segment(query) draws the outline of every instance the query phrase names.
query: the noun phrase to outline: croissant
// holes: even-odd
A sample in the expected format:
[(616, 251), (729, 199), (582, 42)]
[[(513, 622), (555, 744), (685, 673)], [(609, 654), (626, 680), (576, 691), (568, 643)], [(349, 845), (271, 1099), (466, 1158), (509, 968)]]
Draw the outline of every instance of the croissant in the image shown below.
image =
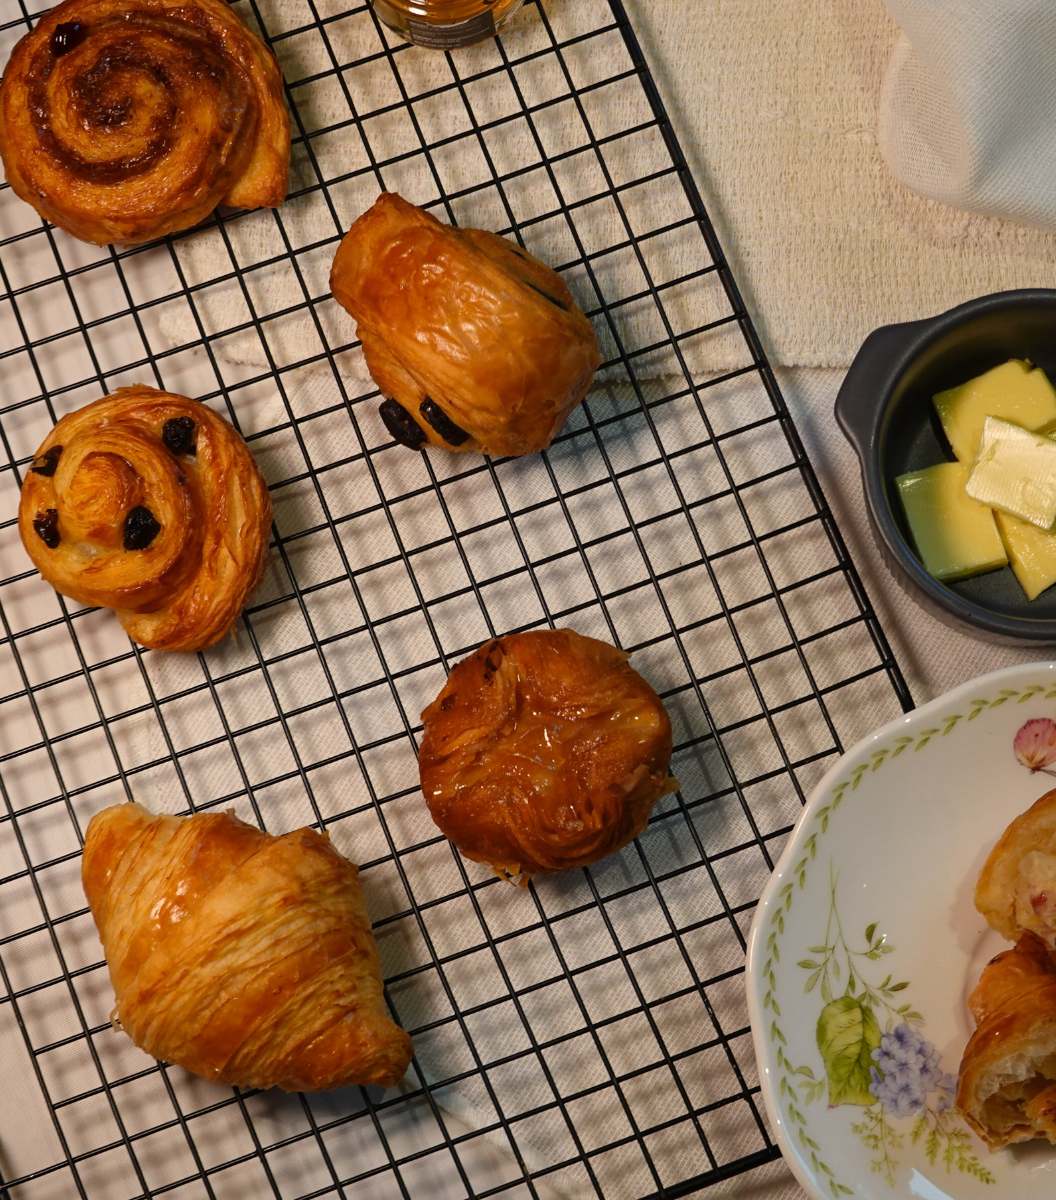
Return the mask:
[(1012, 821), (992, 850), (979, 876), (975, 894), (976, 907), (994, 929), (1009, 941), (1016, 941), (1025, 930), (1034, 933), (1051, 949), (1056, 949), (1056, 789), (1042, 796), (1032, 807)]
[(230, 424), (197, 401), (140, 385), (121, 389), (62, 418), (41, 445), (22, 485), (18, 527), (25, 549), (42, 576), (55, 590), (84, 604), (114, 608), (123, 627), (135, 641), (148, 648), (195, 651), (214, 644), (230, 630), (265, 568), (272, 510), (266, 484), (245, 442)]
[(188, 227), (206, 217), (218, 203), (245, 208), (277, 206), (286, 196), (291, 138), (279, 67), (272, 53), (222, 0), (64, 0), (16, 44), (0, 85), (0, 157), (13, 191), (54, 224), (86, 242), (136, 244)]
[(653, 804), (679, 786), (668, 770), (672, 749), (671, 722), (657, 694), (627, 663), (628, 655), (608, 644), (565, 629), (516, 634), (494, 640), (455, 666), (439, 696), (422, 714), (424, 729), (418, 757), (422, 789), (435, 824), (469, 859), (489, 864), (502, 877), (521, 876), (522, 887), (533, 874), (546, 874), (591, 863), (622, 848), (645, 828)]
[(601, 359), (592, 325), (579, 309), (561, 276), (514, 244), (491, 232), (447, 226), (395, 194), (383, 193), (373, 207), (354, 223), (337, 251), (330, 278), (332, 294), (356, 321), (366, 363), (385, 400), (379, 412), (395, 439), (416, 450), (427, 442), (447, 449), (521, 456), (545, 448), (586, 393)]
[(1045, 944), (1031, 933), (1024, 933), (1013, 949), (999, 954), (986, 966), (968, 1003), (978, 1025), (967, 1046), (962, 1059), (956, 1106), (993, 1151), (1011, 1143), (1042, 1137), (1056, 1144), (1056, 969)]
[(357, 870), (332, 847), (327, 836), (306, 828), (276, 838), (226, 814), (155, 817), (136, 803), (121, 803), (101, 811), (90, 821), (84, 846), (82, 881), (103, 946), (117, 1002), (113, 1015), (139, 1048), (217, 1083), (258, 1088), (277, 1086), (289, 1091), (319, 1090), (354, 1084), (393, 1085), (403, 1076), (413, 1052), (409, 1036), (386, 1015), (379, 959)]

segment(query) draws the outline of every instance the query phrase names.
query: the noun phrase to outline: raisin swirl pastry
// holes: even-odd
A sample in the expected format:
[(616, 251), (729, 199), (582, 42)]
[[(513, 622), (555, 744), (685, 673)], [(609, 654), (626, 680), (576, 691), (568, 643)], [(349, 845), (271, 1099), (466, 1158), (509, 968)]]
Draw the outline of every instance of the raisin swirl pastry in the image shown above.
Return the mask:
[(213, 645), (230, 630), (264, 571), (272, 510), (266, 484), (245, 442), (231, 425), (198, 401), (139, 385), (122, 389), (62, 418), (42, 444), (23, 482), (18, 527), (25, 549), (45, 580), (58, 592), (86, 605), (114, 608), (123, 627), (134, 640), (147, 648), (194, 651)]
[(140, 243), (195, 224), (220, 203), (240, 208), (277, 207), (286, 195), (290, 148), (289, 122), (283, 101), (281, 72), (273, 55), (222, 0), (67, 0), (50, 11), (15, 47), (0, 86), (0, 156), (13, 191), (47, 219), (74, 236), (91, 243)]
[(422, 712), (424, 731), (419, 753), (421, 785), (432, 817), (442, 832), (470, 859), (489, 864), (502, 877), (521, 876), (522, 887), (533, 874), (547, 874), (592, 863), (622, 848), (645, 828), (651, 809), (661, 797), (679, 786), (668, 771), (672, 749), (672, 726), (658, 695), (627, 663), (628, 655), (607, 643), (564, 629), (516, 634), (492, 641), (455, 666), (438, 698)]
[(355, 319), (368, 370), (385, 398), (380, 412), (395, 440), (415, 449), (430, 443), (452, 450), (516, 456), (544, 449), (585, 394), (601, 361), (592, 324), (579, 309), (561, 276), (512, 243), (492, 232), (448, 226), (395, 194), (386, 193), (354, 223), (338, 249), (329, 280), (334, 297)]

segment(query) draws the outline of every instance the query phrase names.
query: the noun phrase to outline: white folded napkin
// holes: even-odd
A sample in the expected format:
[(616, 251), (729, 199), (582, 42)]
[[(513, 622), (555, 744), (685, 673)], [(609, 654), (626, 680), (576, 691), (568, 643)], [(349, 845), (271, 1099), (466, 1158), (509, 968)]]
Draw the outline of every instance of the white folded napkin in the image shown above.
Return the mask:
[(1056, 4), (1048, 0), (887, 0), (887, 5), (902, 32), (889, 61), (880, 96), (878, 135), (880, 152), (897, 178), (916, 192), (958, 208), (1056, 230)]

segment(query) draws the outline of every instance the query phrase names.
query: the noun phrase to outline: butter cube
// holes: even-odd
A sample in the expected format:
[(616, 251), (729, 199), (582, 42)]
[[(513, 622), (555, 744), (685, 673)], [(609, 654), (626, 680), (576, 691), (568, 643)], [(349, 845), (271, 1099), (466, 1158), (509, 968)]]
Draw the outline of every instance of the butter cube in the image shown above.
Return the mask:
[(995, 417), (987, 415), (975, 463), (970, 472), (966, 489), (969, 496), (981, 503), (1008, 513), (1041, 529), (1050, 530), (1056, 520), (1056, 441)]
[(998, 511), (995, 515), (998, 528), (1012, 569), (1028, 600), (1033, 600), (1056, 581), (1056, 535), (1041, 530), (1004, 513)]
[(1056, 392), (1040, 368), (1031, 369), (1029, 363), (1013, 359), (955, 388), (936, 394), (933, 400), (945, 433), (958, 460), (970, 465), (975, 459), (986, 416), (1002, 417), (1032, 431), (1051, 422), (1056, 429)]
[(999, 568), (1006, 564), (1007, 558), (991, 509), (971, 499), (964, 489), (970, 471), (962, 463), (941, 463), (934, 466), (900, 476), (895, 482), (917, 551), (927, 571), (938, 580), (948, 582)]

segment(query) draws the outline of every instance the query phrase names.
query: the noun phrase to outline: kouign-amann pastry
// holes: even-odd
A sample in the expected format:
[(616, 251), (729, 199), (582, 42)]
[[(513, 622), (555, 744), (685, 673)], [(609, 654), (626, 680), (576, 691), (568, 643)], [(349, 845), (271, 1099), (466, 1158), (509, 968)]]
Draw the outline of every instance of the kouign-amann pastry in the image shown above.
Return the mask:
[(62, 418), (42, 444), (24, 478), (19, 511), (19, 532), (27, 552), (44, 579), (58, 592), (84, 604), (114, 608), (123, 627), (136, 642), (153, 649), (196, 651), (214, 644), (232, 628), (265, 568), (272, 512), (266, 484), (244, 440), (228, 422), (197, 401), (144, 386), (126, 387)]
[(975, 894), (975, 906), (993, 928), (1009, 941), (1017, 941), (1023, 932), (1029, 931), (1038, 937), (1051, 949), (1056, 949), (1056, 789), (1045, 794), (1029, 809), (1010, 824), (992, 850), (979, 876)]
[(1043, 1137), (1056, 1143), (1056, 967), (1045, 944), (1031, 933), (1024, 933), (1013, 949), (999, 954), (985, 968), (968, 1004), (978, 1025), (962, 1058), (956, 1104), (967, 1121), (993, 1151), (1012, 1143)]
[(102, 943), (117, 1002), (113, 1017), (138, 1046), (160, 1060), (176, 1063), (212, 1082), (246, 1087), (314, 1090), (369, 1083), (392, 1086), (402, 1077), (413, 1053), (410, 1037), (387, 1015), (378, 953), (356, 867), (334, 850), (327, 836), (306, 828), (275, 838), (226, 814), (155, 817), (136, 803), (120, 804), (96, 814), (87, 828), (82, 870), (83, 885)]
[(445, 835), (470, 859), (491, 865), (499, 875), (527, 882), (530, 876), (587, 865), (620, 849), (645, 828), (651, 809), (661, 797), (679, 786), (668, 772), (673, 743), (670, 720), (656, 692), (627, 664), (628, 655), (607, 643), (564, 629), (510, 635), (490, 642), (454, 667), (443, 690), (422, 715), (424, 731), (419, 753), (421, 785), (433, 819)]
[(545, 448), (586, 393), (601, 360), (593, 327), (581, 312), (561, 277), (515, 244), (491, 232), (451, 227), (392, 193), (383, 193), (373, 207), (355, 222), (337, 250), (330, 279), (333, 296), (354, 317), (367, 365), (384, 398), (380, 413), (393, 437), (414, 449), (428, 443), (448, 449), (521, 456)]
[(221, 0), (67, 0), (50, 11), (14, 48), (0, 85), (0, 155), (12, 190), (47, 219), (77, 238), (94, 243), (140, 243), (195, 224), (221, 203), (240, 208), (274, 207), (286, 198), (291, 138), (279, 67), (272, 53)]

